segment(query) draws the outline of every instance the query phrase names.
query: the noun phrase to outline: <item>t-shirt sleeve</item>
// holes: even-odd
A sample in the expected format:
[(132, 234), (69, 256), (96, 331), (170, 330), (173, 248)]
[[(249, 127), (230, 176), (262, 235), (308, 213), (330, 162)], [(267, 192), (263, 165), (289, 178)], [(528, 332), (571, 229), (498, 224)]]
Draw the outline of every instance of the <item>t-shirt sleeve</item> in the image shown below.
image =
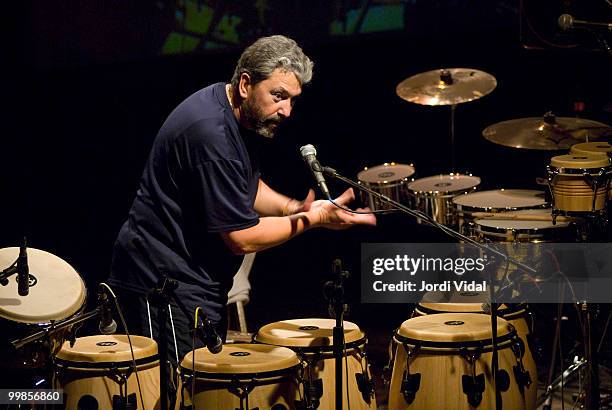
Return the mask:
[(206, 160), (195, 168), (195, 182), (199, 187), (199, 199), (207, 232), (225, 232), (244, 229), (256, 225), (259, 221), (259, 215), (254, 211), (252, 202), (249, 198), (248, 184), (243, 162), (233, 159)]

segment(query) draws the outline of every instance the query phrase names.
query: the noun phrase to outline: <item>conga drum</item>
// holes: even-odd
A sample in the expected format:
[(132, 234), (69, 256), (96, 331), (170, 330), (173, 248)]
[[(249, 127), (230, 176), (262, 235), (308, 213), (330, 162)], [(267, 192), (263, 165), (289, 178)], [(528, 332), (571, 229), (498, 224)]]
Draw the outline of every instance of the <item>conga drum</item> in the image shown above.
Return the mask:
[[(529, 373), (529, 382), (525, 381), (526, 385), (524, 390), (526, 410), (536, 410), (537, 388), (537, 369), (530, 344), (533, 325), (533, 320), (527, 304), (517, 304), (509, 305), (501, 304), (498, 310), (498, 316), (504, 319), (514, 327), (522, 343), (522, 350), (525, 352), (522, 358), (525, 370)], [(418, 304), (414, 311), (414, 317), (443, 313), (473, 313), (484, 314), (483, 303), (488, 300), (488, 296), (477, 292), (466, 292), (452, 297), (452, 300), (461, 302), (451, 302), (423, 301)], [(432, 294), (426, 294), (423, 299), (427, 301), (427, 296)], [(430, 299), (439, 299), (432, 296)]]
[[(303, 382), (304, 400), (310, 405), (320, 410), (335, 410), (335, 359), (333, 355), (333, 329), (336, 323), (335, 319), (309, 318), (303, 319), (287, 320), (268, 324), (259, 329), (254, 338), (256, 342), (272, 345), (287, 347), (295, 351), (305, 364), (301, 377)], [(343, 376), (343, 409), (376, 409), (376, 401), (366, 352), (367, 342), (365, 335), (356, 324), (344, 320)]]
[(181, 385), (181, 393), (178, 398), (183, 403), (187, 403), (197, 409), (215, 410), (242, 409), (259, 409), (284, 410), (296, 408), (296, 400), (299, 396), (299, 388), (298, 375), (301, 365), (296, 353), (287, 348), (255, 344), (226, 344), (218, 354), (213, 354), (205, 347), (186, 354), (180, 365)]
[[(18, 295), (18, 275), (8, 277), (6, 286), (0, 286), (0, 341), (5, 342), (18, 341), (54, 323), (81, 315), (86, 299), (86, 290), (84, 282), (74, 268), (61, 258), (45, 251), (33, 248), (27, 248), (29, 272), (29, 293), (26, 297)], [(41, 367), (46, 365), (48, 358), (54, 355), (60, 350), (68, 332), (73, 328), (69, 326), (50, 334), (43, 340), (28, 343), (15, 352), (0, 351), (0, 361), (4, 367), (25, 368)], [(9, 267), (17, 260), (19, 253), (18, 247), (0, 249), (0, 266)]]
[[(489, 316), (469, 313), (441, 313), (411, 318), (401, 324), (393, 338), (396, 343), (388, 406), (389, 410), (408, 409), (426, 409), (465, 410), (477, 408), (486, 409), (496, 409), (491, 363), (492, 353), (491, 322)], [(516, 331), (506, 320), (498, 317), (497, 324), (498, 373), (497, 380), (503, 409), (526, 409), (525, 399), (521, 391), (524, 387), (522, 383), (524, 368), (517, 341)]]
[(132, 356), (127, 335), (96, 335), (78, 338), (72, 348), (67, 341), (54, 359), (54, 369), (53, 388), (63, 390), (65, 408), (69, 410), (130, 408), (145, 409), (160, 409), (160, 388), (158, 351), (156, 342), (148, 338), (134, 335), (130, 336), (134, 356)]
[(550, 164), (547, 168), (549, 187), (553, 200), (553, 208), (559, 211), (587, 213), (602, 211), (605, 207), (607, 201), (610, 176), (610, 159), (600, 154), (570, 154), (552, 157)]
[[(410, 201), (407, 185), (415, 172), (413, 165), (403, 164), (392, 163), (386, 163), (372, 167), (365, 167), (357, 176), (359, 183), (368, 188), (391, 199), (401, 203), (406, 204)], [(365, 203), (373, 210), (389, 209), (390, 207), (368, 194), (363, 194), (362, 198)]]

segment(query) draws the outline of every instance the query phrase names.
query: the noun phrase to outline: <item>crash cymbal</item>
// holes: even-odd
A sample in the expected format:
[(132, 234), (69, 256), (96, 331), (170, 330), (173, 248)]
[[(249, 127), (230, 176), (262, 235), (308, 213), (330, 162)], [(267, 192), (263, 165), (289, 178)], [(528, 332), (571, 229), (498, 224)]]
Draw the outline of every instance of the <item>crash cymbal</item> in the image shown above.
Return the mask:
[(399, 97), (407, 101), (419, 104), (432, 106), (447, 105), (453, 105), (478, 99), (490, 93), (497, 85), (496, 78), (485, 72), (467, 68), (449, 68), (420, 73), (404, 80), (397, 85), (396, 92)]
[(558, 150), (569, 149), (572, 145), (590, 140), (595, 140), (612, 133), (612, 129), (606, 124), (586, 119), (567, 117), (557, 117), (550, 112), (541, 117), (533, 117), (510, 120), (497, 123), (485, 128), (483, 134), (484, 138), (494, 143), (510, 147), (540, 150)]

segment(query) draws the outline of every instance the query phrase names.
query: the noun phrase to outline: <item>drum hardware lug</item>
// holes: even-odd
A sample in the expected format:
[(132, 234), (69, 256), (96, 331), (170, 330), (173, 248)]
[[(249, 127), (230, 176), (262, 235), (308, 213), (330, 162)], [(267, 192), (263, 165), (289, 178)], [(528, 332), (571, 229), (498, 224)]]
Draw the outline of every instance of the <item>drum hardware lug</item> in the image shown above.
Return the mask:
[(420, 387), (421, 374), (419, 373), (410, 374), (410, 361), (412, 357), (417, 355), (420, 350), (420, 345), (416, 345), (412, 348), (410, 348), (406, 345), (402, 344), (407, 355), (406, 360), (406, 369), (403, 373), (401, 385), (401, 390), (405, 400), (407, 404), (411, 404), (413, 402)]
[(360, 391), (365, 402), (369, 404), (374, 393), (374, 384), (366, 371), (362, 373), (356, 373), (355, 376), (358, 388), (359, 392)]
[[(388, 350), (389, 360), (387, 364), (383, 367), (382, 372), (382, 380), (385, 385), (389, 385), (391, 381), (392, 372), (395, 360), (395, 347), (397, 344), (394, 337), (392, 337), (389, 343)], [(397, 333), (398, 329), (394, 329), (393, 335)]]
[(303, 381), (304, 393), (305, 402), (306, 402), (305, 409), (316, 409), (319, 407), (320, 399), (323, 395), (323, 388), (324, 388), (322, 379), (316, 379), (314, 380), (307, 380)]
[(112, 410), (137, 410), (137, 402), (136, 393), (133, 393), (124, 398), (122, 395), (113, 395), (112, 400)]
[(229, 392), (237, 396), (240, 400), (240, 408), (234, 410), (258, 410), (258, 408), (250, 409), (248, 402), (249, 395), (257, 381), (255, 378), (247, 382), (240, 382), (237, 378), (233, 378), (231, 383), (232, 387), (228, 388)]
[(482, 396), (485, 389), (485, 383), (484, 374), (482, 373), (477, 376), (475, 373), (476, 371), (476, 360), (481, 356), (481, 349), (469, 350), (466, 348), (462, 348), (458, 351), (462, 357), (470, 363), (472, 368), (471, 375), (462, 375), (462, 383), (463, 393), (467, 396), (469, 404), (474, 407), (478, 407), (482, 400)]

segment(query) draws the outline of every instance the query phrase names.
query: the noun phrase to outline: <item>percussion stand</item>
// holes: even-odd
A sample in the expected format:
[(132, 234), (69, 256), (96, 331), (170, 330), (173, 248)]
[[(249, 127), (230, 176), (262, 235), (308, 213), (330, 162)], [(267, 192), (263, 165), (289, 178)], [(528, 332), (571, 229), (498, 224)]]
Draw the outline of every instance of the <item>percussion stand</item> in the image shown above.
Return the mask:
[(333, 331), (333, 353), (335, 360), (335, 406), (336, 410), (342, 410), (343, 392), (342, 388), (343, 384), (342, 363), (344, 356), (344, 335), (343, 318), (348, 306), (344, 302), (344, 281), (350, 277), (349, 272), (342, 269), (342, 264), (341, 260), (337, 259), (333, 262), (332, 268), (336, 277), (334, 281), (329, 281), (324, 284), (324, 293), (330, 304), (330, 310), (333, 310), (336, 321)]
[[(420, 211), (408, 207), (386, 196), (367, 187), (341, 175), (335, 169), (328, 167), (322, 167), (323, 173), (346, 183), (360, 190), (368, 193), (382, 202), (392, 206), (393, 210), (400, 211), (437, 228), (460, 242), (468, 243), (490, 254), (498, 256), (511, 263), (523, 270), (532, 274), (538, 273), (534, 268), (510, 257), (505, 253), (464, 235), (436, 221), (430, 216)], [(496, 356), (497, 349), (496, 345), (497, 339), (497, 306), (493, 307), (495, 304), (491, 303), (491, 318), (493, 359), (492, 368), (497, 370), (498, 364)], [(496, 409), (502, 409), (501, 395), (498, 391), (498, 373), (496, 370), (493, 375), (493, 387), (495, 394)], [(489, 277), (489, 290), (494, 297), (493, 286), (493, 274), (491, 271)]]

